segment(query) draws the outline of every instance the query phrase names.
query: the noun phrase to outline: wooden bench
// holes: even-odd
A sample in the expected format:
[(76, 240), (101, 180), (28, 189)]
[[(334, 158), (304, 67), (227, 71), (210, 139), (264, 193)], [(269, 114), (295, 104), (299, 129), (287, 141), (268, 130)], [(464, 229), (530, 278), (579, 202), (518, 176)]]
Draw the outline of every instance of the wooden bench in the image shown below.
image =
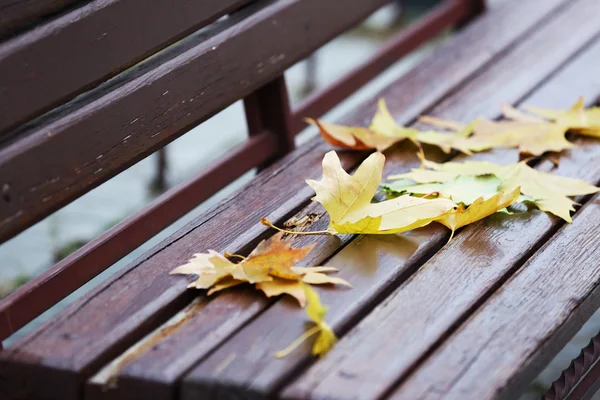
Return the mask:
[[(194, 399), (198, 398), (431, 399), (515, 399), (600, 305), (599, 196), (584, 197), (571, 225), (538, 210), (524, 215), (490, 217), (458, 232), (449, 244), (448, 231), (434, 224), (407, 234), (384, 236), (297, 237), (294, 246), (316, 244), (305, 264), (335, 266), (354, 286), (352, 290), (318, 289), (340, 343), (322, 359), (312, 358), (308, 343), (283, 360), (272, 356), (305, 331), (303, 311), (286, 299), (268, 299), (251, 290), (235, 289), (207, 298), (203, 292), (185, 289), (189, 279), (167, 273), (195, 253), (209, 249), (246, 254), (261, 240), (274, 233), (258, 222), (264, 216), (280, 225), (289, 219), (323, 211), (309, 200), (313, 193), (303, 179), (320, 177), (322, 156), (332, 148), (317, 138), (294, 150), (294, 135), (303, 128), (303, 116), (319, 117), (406, 53), (448, 27), (460, 25), (460, 30), (417, 66), (343, 118), (340, 123), (364, 125), (374, 113), (378, 97), (384, 97), (399, 124), (413, 124), (421, 113), (467, 121), (480, 115), (498, 119), (500, 101), (564, 108), (579, 95), (592, 103), (600, 93), (597, 70), (600, 63), (600, 3), (596, 0), (559, 0), (506, 2), (482, 15), (484, 1), (447, 0), (382, 47), (380, 51), (327, 88), (312, 95), (291, 111), (282, 72), (376, 10), (386, 1), (338, 0), (226, 1), (123, 1), (45, 1), (2, 3), (0, 53), (0, 240), (6, 240), (168, 143), (238, 99), (244, 99), (250, 136), (248, 141), (190, 181), (180, 185), (0, 301), (0, 340), (9, 336), (245, 171), (260, 165), (261, 171), (250, 183), (57, 314), (54, 318), (0, 352), (0, 393), (2, 399)], [(596, 337), (546, 395), (546, 399), (588, 399), (595, 391), (600, 370), (600, 339)], [(545, 156), (530, 161), (535, 168), (600, 184), (600, 142), (578, 138), (579, 147), (564, 153), (557, 167)], [(401, 145), (386, 152), (385, 176), (419, 166), (412, 146)], [(505, 163), (518, 161), (518, 151), (502, 149), (477, 154), (474, 159)], [(339, 152), (343, 167), (350, 172), (367, 156), (367, 152)], [(440, 160), (462, 157), (427, 150), (430, 157)], [(328, 218), (320, 218), (310, 230), (325, 229)]]

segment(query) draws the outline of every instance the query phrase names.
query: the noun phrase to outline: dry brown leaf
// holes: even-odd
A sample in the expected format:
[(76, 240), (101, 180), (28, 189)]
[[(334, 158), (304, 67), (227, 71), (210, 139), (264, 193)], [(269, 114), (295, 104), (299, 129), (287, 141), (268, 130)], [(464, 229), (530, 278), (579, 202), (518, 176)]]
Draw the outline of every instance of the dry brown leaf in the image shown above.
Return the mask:
[(352, 286), (343, 279), (325, 275), (324, 272), (337, 271), (331, 267), (293, 267), (293, 265), (306, 257), (313, 247), (292, 248), (290, 241), (281, 241), (282, 233), (278, 233), (269, 239), (262, 241), (247, 258), (237, 255), (243, 260), (236, 264), (225, 257), (211, 250), (207, 253), (195, 254), (193, 258), (185, 264), (174, 269), (171, 274), (197, 275), (197, 279), (189, 284), (188, 288), (209, 289), (208, 295), (244, 283), (253, 283), (269, 297), (285, 293), (295, 297), (302, 306), (307, 302), (302, 287), (303, 282), (311, 284), (339, 284)]

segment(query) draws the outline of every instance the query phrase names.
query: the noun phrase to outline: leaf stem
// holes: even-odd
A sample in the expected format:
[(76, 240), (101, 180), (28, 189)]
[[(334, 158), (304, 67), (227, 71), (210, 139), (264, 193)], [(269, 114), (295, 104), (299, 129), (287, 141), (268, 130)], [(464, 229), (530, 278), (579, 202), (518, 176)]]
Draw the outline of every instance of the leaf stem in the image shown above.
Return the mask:
[(277, 230), (278, 231), (292, 235), (312, 235), (327, 234), (331, 234), (330, 232), (326, 230), (320, 231), (309, 231), (305, 232), (301, 231), (293, 231), (287, 230), (277, 227), (270, 222), (269, 220), (265, 218), (261, 218), (260, 222), (264, 225)]
[(437, 191), (433, 191), (429, 193), (422, 196), (420, 197), (422, 198), (426, 198), (433, 195), (439, 195), (439, 192)]
[(312, 328), (308, 330), (302, 335), (289, 345), (289, 346), (275, 354), (275, 358), (282, 358), (286, 356), (292, 352), (300, 345), (309, 338), (315, 334), (320, 332), (321, 328), (318, 324)]
[(238, 254), (234, 254), (227, 251), (225, 251), (224, 256), (227, 258), (239, 258), (243, 260), (247, 260), (248, 259), (244, 256)]

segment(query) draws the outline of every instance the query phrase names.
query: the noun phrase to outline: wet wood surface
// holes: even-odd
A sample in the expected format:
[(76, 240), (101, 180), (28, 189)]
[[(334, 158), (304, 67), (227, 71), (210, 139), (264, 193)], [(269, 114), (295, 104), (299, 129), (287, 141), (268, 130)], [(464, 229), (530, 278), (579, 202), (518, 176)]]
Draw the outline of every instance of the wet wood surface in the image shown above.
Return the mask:
[[(67, 309), (57, 318), (30, 337), (15, 345), (18, 351), (6, 351), (0, 358), (13, 365), (22, 365), (22, 369), (14, 368), (30, 390), (39, 390), (46, 393), (55, 391), (55, 385), (75, 387), (72, 392), (80, 391), (81, 380), (92, 374), (190, 302), (196, 294), (185, 289), (187, 280), (166, 273), (187, 260), (198, 248), (213, 249), (217, 251), (248, 252), (268, 231), (258, 222), (264, 216), (275, 222), (280, 222), (304, 207), (313, 193), (303, 182), (306, 177), (318, 178), (321, 173), (321, 157), (331, 148), (317, 140), (291, 154), (278, 163), (262, 172), (249, 187), (239, 192), (187, 226), (119, 274)], [(389, 106), (401, 123), (408, 123), (482, 67), (491, 61), (552, 13), (559, 13), (566, 2), (556, 1), (542, 8), (533, 0), (521, 3), (528, 19), (515, 19), (520, 11), (505, 6), (497, 16), (484, 16), (443, 47), (427, 61), (427, 71), (440, 79), (433, 80), (420, 69), (413, 70), (380, 94), (389, 100)], [(72, 379), (67, 382), (49, 379), (37, 371), (27, 372), (33, 358), (44, 361), (35, 364), (44, 364), (42, 371), (68, 370)], [(356, 111), (344, 122), (362, 124), (370, 119), (376, 107), (376, 98)], [(346, 152), (341, 155), (344, 168), (352, 169), (366, 153)], [(498, 21), (515, 21), (510, 30), (499, 28)], [(412, 162), (405, 167), (415, 166), (413, 149), (405, 153)], [(414, 108), (416, 103), (426, 108)], [(461, 50), (466, 45), (471, 51)], [(411, 92), (414, 96), (404, 96)]]
[[(207, 249), (247, 254), (258, 241), (274, 233), (257, 223), (264, 216), (280, 225), (290, 217), (323, 212), (319, 205), (308, 203), (312, 193), (303, 179), (320, 177), (322, 156), (331, 147), (315, 140), (263, 171), (250, 185), (201, 216), (10, 349), (0, 353), (0, 389), (14, 397), (59, 395), (63, 398), (121, 399), (264, 398), (276, 395), (291, 398), (374, 398), (392, 393), (406, 399), (423, 388), (407, 373), (424, 361), (423, 380), (433, 374), (443, 386), (453, 375), (435, 372), (456, 361), (443, 355), (468, 345), (469, 336), (459, 336), (470, 324), (470, 314), (487, 324), (486, 315), (500, 315), (504, 302), (493, 308), (496, 289), (512, 284), (510, 278), (548, 239), (561, 235), (563, 222), (537, 211), (522, 215), (495, 216), (460, 231), (448, 245), (448, 231), (435, 224), (407, 234), (384, 237), (357, 236), (296, 238), (294, 246), (317, 243), (305, 264), (326, 264), (340, 268), (339, 276), (350, 281), (355, 288), (319, 288), (323, 302), (330, 307), (328, 319), (343, 340), (322, 360), (311, 359), (308, 342), (282, 361), (272, 355), (305, 331), (304, 311), (287, 299), (267, 299), (252, 290), (228, 291), (210, 298), (185, 289), (188, 279), (166, 273), (189, 258), (192, 253)], [(382, 95), (399, 123), (408, 125), (422, 112), (466, 121), (481, 115), (497, 119), (500, 101), (565, 107), (580, 94), (592, 100), (600, 93), (600, 83), (591, 76), (600, 61), (599, 25), (580, 23), (600, 13), (600, 4), (592, 0), (535, 2), (528, 0), (499, 9), (476, 20), (418, 66), (340, 122), (350, 124), (366, 124), (375, 110), (377, 98)], [(565, 154), (557, 169), (543, 159), (535, 167), (560, 174), (598, 182), (600, 145), (592, 141), (580, 141), (581, 147)], [(490, 384), (512, 394), (539, 366), (539, 349), (530, 337), (513, 354), (533, 362), (514, 363)], [(386, 175), (419, 166), (414, 147), (405, 143), (387, 152)], [(506, 163), (519, 159), (516, 150), (497, 150), (476, 155), (477, 159)], [(557, 348), (572, 331), (554, 337), (555, 327), (565, 322), (556, 316), (539, 330)], [(569, 288), (561, 298), (544, 305), (566, 319), (573, 309), (565, 301)], [(350, 171), (368, 154), (363, 152), (340, 152), (343, 166)], [(455, 389), (458, 397), (479, 376), (466, 374)], [(328, 225), (324, 217), (309, 228), (316, 231)], [(442, 161), (445, 155), (427, 148), (429, 156)], [(491, 368), (491, 356), (482, 361), (482, 371)], [(587, 293), (594, 288), (583, 285), (572, 289)], [(531, 295), (531, 309), (539, 306)], [(495, 397), (486, 391), (481, 398)], [(510, 20), (510, 29), (501, 26)]]
[(596, 195), (575, 215), (574, 223), (566, 225), (547, 243), (473, 315), (426, 360), (390, 398), (395, 399), (454, 399), (477, 398), (514, 399), (539, 372), (564, 346), (583, 324), (600, 306), (600, 248), (597, 244), (600, 239), (600, 232), (597, 228), (600, 217), (600, 196)]
[[(376, 372), (393, 374), (395, 364), (410, 368), (414, 356), (420, 357), (438, 337), (444, 334), (463, 313), (468, 313), (504, 276), (510, 273), (563, 224), (541, 212), (532, 212), (514, 219), (494, 217), (466, 229), (424, 265), (422, 258), (416, 266), (396, 260), (377, 260), (377, 272), (391, 268), (391, 279), (375, 279), (364, 272), (371, 270), (361, 259), (354, 261), (357, 255), (343, 256), (351, 251), (346, 247), (327, 262), (337, 266), (344, 265), (340, 275), (352, 282), (372, 281), (366, 288), (356, 287), (352, 290), (353, 300), (341, 294), (328, 291), (322, 294), (322, 299), (330, 308), (330, 321), (340, 334), (367, 312), (375, 297), (389, 290), (390, 285), (398, 285), (408, 273), (423, 265), (416, 276), (411, 277), (408, 284), (399, 291), (400, 300), (391, 307), (383, 319), (391, 314), (408, 325), (393, 326), (379, 335), (377, 326), (384, 325), (378, 320), (346, 349), (347, 363), (328, 356), (316, 364), (323, 365), (314, 375), (318, 379), (340, 368), (341, 373), (318, 393), (324, 398), (338, 393), (338, 398), (377, 398), (396, 377), (385, 383), (374, 378)], [(269, 352), (283, 347), (301, 334), (304, 328), (300, 316), (293, 316), (283, 305), (275, 304), (248, 325), (188, 374), (183, 383), (184, 398), (192, 399), (200, 393), (210, 393), (215, 396), (232, 397), (248, 391), (267, 397), (296, 375), (311, 359), (309, 345), (292, 357), (277, 361)], [(544, 74), (544, 64), (553, 58), (552, 51), (541, 44), (548, 36), (548, 32), (557, 30), (569, 18), (581, 18), (581, 8), (575, 7), (562, 15), (567, 19), (559, 18), (538, 31), (512, 52), (505, 54), (503, 58), (433, 110), (434, 115), (448, 116), (465, 114), (465, 120), (481, 114), (494, 117), (501, 99), (512, 101), (520, 100), (516, 85), (501, 85), (506, 76), (514, 76), (528, 64), (540, 74)], [(564, 161), (554, 172), (561, 175), (593, 180), (600, 175), (597, 160), (600, 155), (600, 145), (593, 150), (587, 149), (572, 154), (572, 162)], [(518, 151), (505, 150), (482, 153), (477, 159), (503, 163), (518, 161)], [(432, 253), (446, 241), (447, 230), (439, 226), (437, 231), (428, 232), (428, 242), (418, 247), (417, 254), (430, 246)], [(576, 76), (567, 76), (558, 82), (567, 98), (576, 98), (578, 94), (567, 87)], [(537, 50), (549, 57), (540, 64), (533, 61)], [(388, 159), (386, 168), (391, 174), (396, 165), (393, 159)], [(526, 94), (525, 78), (517, 77), (521, 85), (518, 90)], [(367, 363), (376, 355), (382, 354), (382, 362)], [(588, 93), (595, 94), (600, 88), (590, 85)], [(381, 344), (393, 336), (390, 348)], [(550, 162), (539, 165), (546, 170), (552, 167)], [(235, 361), (225, 366), (225, 361), (235, 356)], [(591, 38), (598, 32), (590, 31), (587, 36)], [(517, 242), (516, 238), (525, 236), (524, 240)], [(370, 388), (359, 391), (361, 385)]]
[[(331, 352), (285, 389), (284, 398), (345, 398), (354, 395), (367, 398), (386, 393), (415, 369), (423, 357), (470, 315), (470, 311), (476, 308), (518, 268), (562, 225), (562, 221), (536, 210), (524, 215), (511, 217), (492, 217), (464, 229), (403, 285), (353, 329)], [(567, 108), (575, 96), (582, 95), (593, 100), (600, 91), (600, 79), (592, 77), (593, 71), (600, 62), (600, 42), (596, 43), (572, 60), (559, 72), (523, 101), (526, 103), (549, 107)], [(598, 159), (600, 159), (600, 146), (594, 140), (578, 140), (580, 147), (564, 153), (557, 168), (549, 161), (543, 161), (536, 167), (545, 171), (599, 183)], [(503, 154), (505, 162), (514, 162), (517, 156), (516, 151), (496, 150), (495, 154)], [(490, 153), (482, 153), (473, 157), (478, 160), (490, 160)], [(403, 398), (428, 398), (423, 393), (423, 397), (398, 397)], [(476, 387), (480, 385), (473, 380), (472, 385)]]

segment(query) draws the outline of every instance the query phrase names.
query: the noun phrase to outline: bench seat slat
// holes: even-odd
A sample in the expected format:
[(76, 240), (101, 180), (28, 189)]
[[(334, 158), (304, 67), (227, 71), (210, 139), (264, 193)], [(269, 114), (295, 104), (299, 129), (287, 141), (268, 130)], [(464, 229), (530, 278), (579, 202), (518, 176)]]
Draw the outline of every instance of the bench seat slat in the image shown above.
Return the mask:
[(584, 323), (600, 306), (600, 254), (598, 222), (600, 218), (600, 195), (596, 195), (576, 215), (573, 223), (565, 226), (519, 270), (517, 274), (497, 291), (478, 312), (471, 316), (424, 364), (421, 368), (389, 398), (396, 400), (403, 399), (515, 399), (520, 392), (567, 343)]
[[(45, 327), (16, 345), (22, 350), (13, 352), (9, 349), (1, 357), (4, 365), (27, 365), (33, 358), (44, 361), (40, 373), (20, 375), (32, 390), (51, 389), (53, 382), (44, 378), (44, 371), (66, 371), (74, 377), (68, 384), (79, 385), (82, 379), (117, 355), (190, 301), (192, 294), (185, 291), (185, 280), (167, 275), (168, 271), (188, 258), (190, 254), (201, 249), (240, 251), (248, 250), (266, 231), (258, 223), (259, 218), (266, 215), (276, 222), (292, 214), (304, 205), (312, 194), (302, 181), (308, 176), (316, 178), (320, 175), (320, 161), (328, 146), (317, 141), (297, 151), (258, 176), (252, 186), (237, 194), (182, 230), (114, 278), (68, 309)], [(401, 123), (408, 123), (488, 62), (493, 60), (529, 30), (536, 26), (567, 1), (555, 0), (542, 3), (530, 0), (521, 2), (518, 8), (504, 7), (492, 16), (486, 16), (458, 35), (427, 61), (427, 75), (420, 69), (414, 70), (381, 94), (390, 100), (389, 105)], [(377, 103), (374, 99), (344, 122), (361, 124), (370, 119)], [(364, 153), (344, 153), (342, 160), (345, 168), (351, 169), (364, 157)], [(510, 30), (501, 28), (502, 21), (513, 21)], [(512, 18), (527, 14), (527, 18)]]
[[(268, 299), (261, 293), (251, 289), (242, 292), (234, 291), (226, 291), (213, 298), (201, 297), (208, 302), (202, 309), (187, 314), (185, 324), (163, 336), (157, 335), (146, 338), (135, 344), (143, 346), (147, 350), (137, 352), (129, 358), (128, 362), (111, 371), (114, 365), (109, 365), (89, 380), (86, 386), (86, 399), (144, 399), (150, 396), (157, 400), (176, 399), (177, 383), (186, 371), (193, 367), (200, 359), (209, 355), (215, 348), (275, 302), (277, 299)], [(319, 238), (312, 236), (297, 237), (294, 241), (294, 247), (307, 246), (317, 241), (318, 246), (302, 261), (308, 265), (322, 265), (341, 245), (348, 244), (355, 235), (344, 235), (340, 237)], [(327, 218), (322, 218), (309, 229), (325, 229), (328, 222)], [(305, 211), (319, 213), (321, 209), (315, 204), (308, 207)], [(292, 302), (287, 304), (293, 311), (298, 309), (298, 305)], [(151, 343), (155, 346), (151, 351), (145, 343)], [(117, 385), (106, 385), (113, 378)], [(102, 378), (106, 371), (110, 373)], [(175, 320), (180, 317), (176, 315)]]
[[(402, 300), (385, 310), (407, 318), (416, 329), (395, 326), (379, 336), (377, 323), (361, 331), (361, 337), (345, 350), (344, 356), (361, 355), (344, 364), (349, 375), (333, 375), (332, 383), (319, 392), (322, 398), (335, 394), (334, 398), (376, 398), (396, 380), (396, 369), (388, 366), (401, 364), (406, 369), (417, 359), (491, 288), (552, 234), (563, 223), (539, 211), (519, 219), (497, 218), (482, 222), (458, 234), (450, 245), (443, 248), (400, 292)], [(294, 316), (285, 302), (279, 302), (251, 322), (190, 372), (183, 382), (182, 392), (185, 399), (192, 399), (200, 393), (207, 393), (213, 396), (235, 397), (247, 392), (267, 398), (311, 360), (309, 345), (282, 360), (274, 359), (272, 353), (302, 334), (305, 328), (301, 309)], [(494, 116), (502, 99), (514, 102), (534, 88), (585, 46), (587, 41), (598, 34), (598, 28), (573, 32), (570, 27), (574, 21), (583, 21), (593, 1), (584, 1), (572, 6), (530, 36), (518, 48), (508, 52), (492, 66), (455, 93), (434, 110), (434, 115), (448, 116), (473, 113)], [(349, 294), (344, 290), (322, 292), (322, 301), (329, 306), (329, 321), (341, 334), (367, 311), (371, 305), (418, 266), (414, 261), (435, 250), (447, 240), (448, 230), (435, 224), (423, 235), (431, 237), (412, 248), (401, 242), (395, 245), (398, 251), (415, 252), (405, 263), (390, 260), (361, 257), (352, 251), (353, 242), (326, 263), (340, 268), (340, 276), (356, 285)], [(573, 154), (571, 162), (564, 161), (556, 173), (595, 181), (600, 174), (597, 159), (600, 155), (600, 145), (593, 142), (589, 146)], [(504, 163), (518, 161), (518, 152), (514, 150), (481, 153), (478, 159)], [(405, 160), (393, 157), (400, 152), (396, 150), (390, 153), (383, 176), (396, 172), (406, 166)], [(569, 87), (573, 75), (552, 83), (564, 89), (560, 99), (574, 99), (580, 94)], [(470, 251), (477, 240), (484, 242), (478, 249), (496, 250), (496, 243), (503, 244), (494, 255), (492, 266), (486, 266), (492, 260), (480, 251)], [(315, 374), (317, 378), (338, 370), (339, 359), (334, 358)], [(580, 37), (569, 44), (562, 42), (561, 50), (554, 48), (554, 41), (568, 32)], [(380, 369), (392, 375), (388, 382), (378, 381), (375, 375)], [(368, 359), (381, 352), (386, 361), (369, 363)], [(518, 84), (502, 85), (506, 76), (511, 76)], [(592, 86), (583, 93), (597, 95), (600, 90)], [(392, 337), (398, 338), (387, 347), (381, 345)], [(456, 296), (456, 288), (461, 288), (462, 296)], [(547, 168), (553, 165), (549, 161), (540, 167)], [(537, 74), (530, 74), (528, 68), (535, 70)], [(376, 242), (369, 245), (377, 250)], [(424, 335), (425, 327), (431, 330)], [(481, 107), (483, 93), (486, 97)], [(522, 238), (517, 244), (514, 238)]]
[[(528, 249), (535, 237), (541, 240), (557, 228), (557, 221), (537, 210), (528, 216), (509, 218), (492, 218), (467, 228), (425, 265), (406, 285), (401, 287), (344, 337), (331, 353), (302, 375), (286, 389), (284, 397), (294, 397), (319, 399), (331, 394), (342, 396), (350, 391), (361, 396), (384, 392), (416, 368), (421, 357), (460, 321), (465, 318), (465, 310), (482, 301), (477, 296), (493, 289), (511, 269), (510, 263), (518, 265), (525, 261), (519, 257), (536, 249)], [(597, 42), (576, 58), (560, 72), (527, 99), (526, 103), (557, 107), (568, 107), (574, 96), (583, 95), (592, 99), (600, 93), (600, 82), (591, 83), (589, 78), (600, 61), (600, 43)], [(558, 174), (596, 181), (600, 176), (597, 160), (600, 155), (600, 144), (590, 140), (579, 140), (580, 147), (561, 157), (559, 166), (554, 170), (548, 161), (539, 166)], [(386, 368), (370, 367), (380, 364)], [(483, 153), (476, 158), (484, 159)], [(581, 223), (581, 218), (573, 223)]]

